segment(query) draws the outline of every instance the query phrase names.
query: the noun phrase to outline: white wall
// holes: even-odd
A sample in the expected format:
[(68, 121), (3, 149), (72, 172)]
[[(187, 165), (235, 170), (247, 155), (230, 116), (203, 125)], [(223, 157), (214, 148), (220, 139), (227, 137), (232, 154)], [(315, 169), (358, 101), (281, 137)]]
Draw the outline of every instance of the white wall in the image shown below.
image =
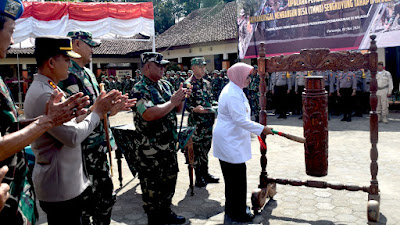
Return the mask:
[(223, 44), (219, 44), (202, 46), (190, 47), (181, 49), (167, 50), (163, 52), (161, 52), (164, 56), (165, 59), (171, 59), (183, 57), (208, 56), (221, 54), (228, 53), (236, 53), (237, 51), (237, 44), (235, 43), (225, 43)]

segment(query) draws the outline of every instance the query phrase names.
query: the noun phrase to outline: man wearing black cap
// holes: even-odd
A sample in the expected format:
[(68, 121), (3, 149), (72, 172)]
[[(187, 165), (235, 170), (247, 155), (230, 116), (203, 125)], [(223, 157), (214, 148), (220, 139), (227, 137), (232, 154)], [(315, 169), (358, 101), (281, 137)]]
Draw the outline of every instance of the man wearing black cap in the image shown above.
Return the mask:
[[(110, 224), (111, 220), (111, 213), (113, 205), (115, 204), (116, 198), (112, 181), (109, 171), (110, 170), (107, 158), (108, 154), (108, 150), (104, 125), (101, 122), (88, 137), (82, 142), (83, 158), (87, 172), (92, 185), (92, 193), (87, 200), (89, 208), (84, 208), (83, 224), (90, 224), (90, 217), (92, 217), (93, 224)], [(101, 44), (94, 41), (90, 32), (84, 31), (71, 31), (66, 35), (72, 39), (72, 49), (82, 56), (79, 58), (73, 58), (71, 61), (72, 65), (69, 69), (69, 74), (67, 79), (58, 84), (69, 96), (78, 92), (83, 92), (84, 96), (88, 96), (92, 106), (99, 96), (100, 90), (95, 76), (90, 69), (85, 67), (92, 59), (93, 48)], [(127, 110), (130, 108), (125, 108), (125, 102), (121, 101), (110, 113), (110, 117), (122, 110)], [(111, 130), (107, 128), (110, 135), (110, 143), (113, 150), (117, 149)]]
[(134, 87), (131, 94), (137, 97), (138, 101), (136, 106), (132, 108), (135, 114), (134, 118), (134, 122), (136, 129), (135, 143), (136, 149), (134, 156), (138, 162), (137, 167), (142, 191), (143, 207), (148, 217), (148, 225), (163, 224), (181, 224), (185, 222), (185, 218), (177, 215), (170, 210), (171, 201), (175, 191), (178, 169), (176, 142), (177, 142), (177, 120), (176, 113), (182, 111), (185, 94), (190, 95), (191, 89), (183, 89), (181, 84), (176, 92), (171, 84), (162, 78), (165, 70), (164, 65), (170, 62), (163, 60), (162, 54), (154, 52), (146, 52), (141, 55), (143, 77)]
[[(85, 114), (74, 120), (72, 120), (50, 130), (32, 143), (32, 149), (36, 157), (35, 162), (35, 169), (32, 176), (35, 187), (35, 192), (42, 209), (46, 212), (49, 225), (72, 224), (81, 225), (82, 208), (84, 203), (83, 199), (90, 190), (88, 187), (90, 183), (84, 172), (82, 160), (82, 153), (81, 142), (97, 127), (104, 115), (116, 107), (115, 101), (120, 102), (122, 97), (118, 91), (114, 91), (107, 94), (101, 93), (89, 111)], [(27, 118), (33, 118), (44, 113), (46, 106), (46, 102), (54, 90), (59, 90), (57, 85), (60, 81), (68, 78), (68, 69), (71, 65), (70, 57), (79, 59), (80, 55), (72, 51), (71, 43), (71, 39), (65, 37), (47, 36), (36, 38), (35, 45), (35, 56), (38, 68), (38, 73), (34, 75), (34, 80), (29, 89), (25, 101), (25, 114)]]
[[(0, 184), (0, 224), (35, 224), (37, 219), (36, 207), (33, 192), (31, 180), (25, 158), (25, 153), (22, 149), (48, 130), (65, 122), (85, 112), (79, 109), (87, 105), (86, 98), (80, 98), (82, 94), (78, 94), (59, 104), (62, 94), (55, 91), (51, 96), (47, 104), (47, 110), (44, 114), (32, 119), (23, 121), (19, 121), (17, 110), (8, 88), (0, 76), (0, 168), (0, 182), (5, 182)], [(12, 35), (15, 28), (15, 20), (19, 18), (23, 12), (23, 6), (20, 0), (2, 0), (0, 3), (0, 59), (5, 58), (8, 49), (13, 43)]]

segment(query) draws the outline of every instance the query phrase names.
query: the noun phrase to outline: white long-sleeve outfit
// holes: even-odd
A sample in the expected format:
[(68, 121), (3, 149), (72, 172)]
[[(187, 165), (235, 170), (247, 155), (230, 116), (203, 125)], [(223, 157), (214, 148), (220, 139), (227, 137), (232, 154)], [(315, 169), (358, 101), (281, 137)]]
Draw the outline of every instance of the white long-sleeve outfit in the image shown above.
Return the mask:
[(248, 100), (240, 87), (233, 82), (229, 82), (223, 89), (219, 98), (219, 104), (218, 115), (216, 125), (213, 131), (213, 153), (215, 157), (223, 161), (234, 164), (243, 163), (251, 159), (251, 139), (250, 132), (259, 135), (263, 132), (264, 126), (251, 120), (250, 117), (251, 113)]

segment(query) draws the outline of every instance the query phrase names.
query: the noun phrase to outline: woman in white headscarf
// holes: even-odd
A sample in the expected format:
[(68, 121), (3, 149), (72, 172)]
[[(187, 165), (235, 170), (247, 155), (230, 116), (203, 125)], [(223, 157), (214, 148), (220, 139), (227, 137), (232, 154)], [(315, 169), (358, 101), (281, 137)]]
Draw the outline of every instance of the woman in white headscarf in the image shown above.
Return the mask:
[(216, 125), (213, 131), (213, 153), (215, 157), (219, 159), (225, 183), (225, 213), (233, 219), (239, 222), (250, 222), (254, 217), (247, 208), (246, 203), (247, 188), (246, 167), (245, 162), (251, 159), (251, 139), (250, 132), (257, 135), (266, 134), (272, 134), (271, 129), (250, 119), (251, 112), (248, 100), (243, 92), (243, 88), (246, 88), (250, 84), (253, 67), (244, 63), (235, 63), (227, 72), (230, 82), (225, 86), (220, 95), (219, 100), (218, 115)]

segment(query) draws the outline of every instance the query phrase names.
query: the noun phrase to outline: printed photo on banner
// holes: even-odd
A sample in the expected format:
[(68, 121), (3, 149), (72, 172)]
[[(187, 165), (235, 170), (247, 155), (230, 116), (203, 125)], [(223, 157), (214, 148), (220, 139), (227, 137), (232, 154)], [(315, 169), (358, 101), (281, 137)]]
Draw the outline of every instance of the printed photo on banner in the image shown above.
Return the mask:
[(258, 50), (260, 43), (264, 41), (267, 56), (286, 54), (291, 54), (307, 48), (328, 48), (334, 51), (368, 49), (369, 45), (369, 38), (370, 34), (376, 34), (378, 47), (400, 46), (400, 39), (393, 38), (400, 32), (400, 0), (294, 0), (237, 0), (237, 16), (239, 40), (238, 44), (239, 58), (258, 58)]

